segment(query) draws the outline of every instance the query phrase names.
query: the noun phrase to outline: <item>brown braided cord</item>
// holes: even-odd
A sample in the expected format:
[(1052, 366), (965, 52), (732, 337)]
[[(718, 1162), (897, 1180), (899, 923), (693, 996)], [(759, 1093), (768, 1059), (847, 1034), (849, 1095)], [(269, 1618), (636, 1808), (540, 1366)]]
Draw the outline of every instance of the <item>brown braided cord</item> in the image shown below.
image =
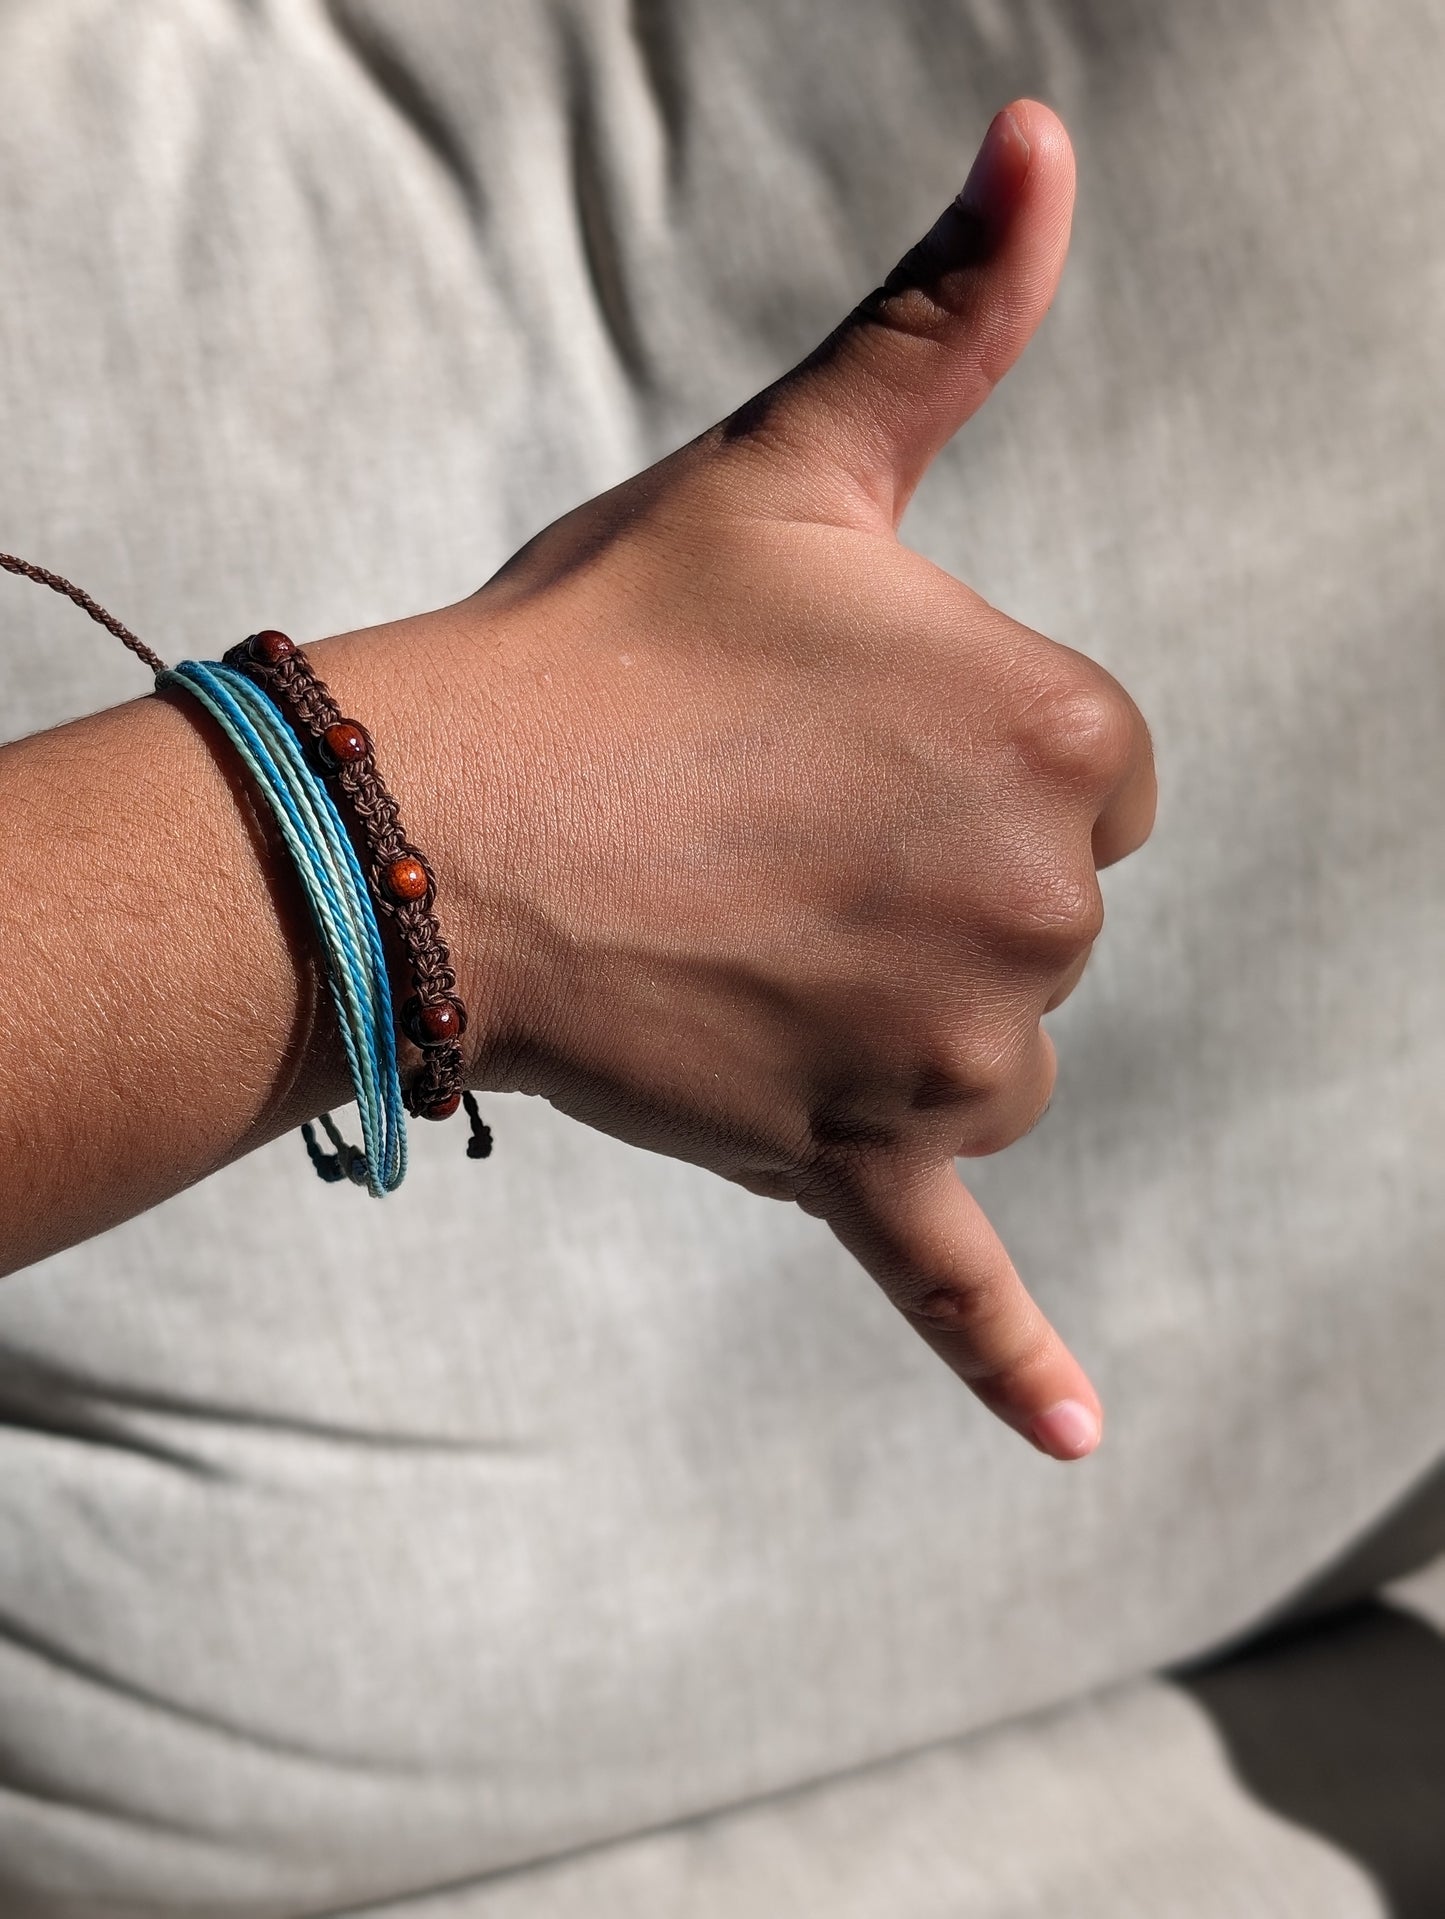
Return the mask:
[[(247, 639), (227, 650), (222, 662), (248, 675), (286, 711), (303, 739), (309, 738), (323, 774), (334, 779), (347, 798), (366, 838), (369, 883), (378, 908), (395, 925), (411, 970), (416, 996), (423, 1006), (449, 999), (456, 1005), (465, 1031), (466, 1009), (456, 991), (456, 977), (434, 908), (437, 879), (428, 859), (403, 831), (398, 804), (383, 782), (370, 746), (362, 758), (334, 766), (319, 749), (325, 730), (345, 717), (331, 692), (299, 646), (273, 663), (255, 656)], [(407, 1110), (418, 1117), (460, 1094), (471, 1122), (468, 1155), (480, 1159), (490, 1154), (493, 1138), (469, 1089), (463, 1089), (461, 1046), (454, 1040), (422, 1049), (422, 1067), (402, 1093)], [(396, 901), (382, 882), (385, 869), (398, 859), (414, 859), (426, 875), (427, 892), (415, 901)]]
[(14, 574), (32, 579), (66, 596), (117, 637), (157, 674), (166, 670), (166, 663), (128, 628), (105, 609), (88, 593), (62, 576), (5, 552), (0, 552), (0, 566)]
[[(404, 837), (396, 801), (382, 783), (369, 749), (364, 760), (343, 766), (336, 774), (362, 825), (372, 860), (368, 877), (377, 904), (396, 924), (410, 961), (418, 999), (425, 1005), (449, 997), (456, 1003), (464, 1032), (467, 1010), (455, 992), (456, 978), (433, 908), (436, 890), (435, 875), (424, 854)], [(255, 659), (245, 641), (226, 652), (224, 662), (245, 672), (290, 711), (296, 723), (318, 743), (325, 728), (343, 717), (331, 693), (299, 648), (274, 667)], [(471, 1090), (461, 1087), (462, 1066), (460, 1046), (455, 1042), (423, 1049), (423, 1068), (402, 1096), (409, 1111), (418, 1116), (459, 1092), (472, 1127), (467, 1146), (468, 1157), (485, 1158), (492, 1152), (492, 1136)], [(157, 675), (168, 671), (167, 663), (88, 593), (65, 577), (0, 550), (0, 568), (46, 586), (67, 597), (120, 640)], [(416, 860), (427, 876), (427, 892), (420, 901), (394, 902), (380, 884), (380, 869), (401, 856)], [(328, 1181), (348, 1177), (341, 1154), (357, 1159), (358, 1149), (346, 1145), (324, 1114), (322, 1120), (339, 1151), (334, 1156), (322, 1154), (309, 1121), (302, 1128), (309, 1154), (319, 1174)], [(333, 770), (323, 759), (322, 772)]]

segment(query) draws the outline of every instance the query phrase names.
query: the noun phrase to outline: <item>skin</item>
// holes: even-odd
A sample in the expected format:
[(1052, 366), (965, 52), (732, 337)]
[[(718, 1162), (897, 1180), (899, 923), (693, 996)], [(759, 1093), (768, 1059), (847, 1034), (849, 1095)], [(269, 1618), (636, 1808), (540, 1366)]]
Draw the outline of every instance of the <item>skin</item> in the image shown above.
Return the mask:
[[(1076, 986), (1103, 921), (1097, 870), (1137, 849), (1151, 830), (1157, 796), (1148, 730), (1125, 690), (1095, 663), (1012, 620), (898, 542), (897, 522), (930, 461), (1019, 356), (1049, 306), (1067, 253), (1075, 174), (1066, 130), (1044, 105), (1021, 100), (996, 118), (966, 190), (891, 276), (801, 366), (687, 447), (543, 531), (474, 596), (414, 619), (331, 638), (307, 650), (345, 709), (368, 725), (409, 830), (438, 870), (440, 910), (470, 1011), (466, 1080), (478, 1089), (527, 1091), (630, 1143), (689, 1160), (825, 1220), (927, 1343), (996, 1415), (1057, 1458), (1079, 1458), (1097, 1443), (1102, 1415), (1088, 1377), (1030, 1298), (955, 1161), (1001, 1150), (1038, 1123), (1053, 1089), (1057, 1059), (1040, 1019)], [(299, 890), (222, 737), (185, 694), (157, 694), (0, 750), (0, 815), (22, 822), (19, 844), (64, 849), (0, 902), (0, 1148), (20, 1174), (0, 1190), (0, 1271), (16, 1269), (140, 1211), (351, 1094)]]

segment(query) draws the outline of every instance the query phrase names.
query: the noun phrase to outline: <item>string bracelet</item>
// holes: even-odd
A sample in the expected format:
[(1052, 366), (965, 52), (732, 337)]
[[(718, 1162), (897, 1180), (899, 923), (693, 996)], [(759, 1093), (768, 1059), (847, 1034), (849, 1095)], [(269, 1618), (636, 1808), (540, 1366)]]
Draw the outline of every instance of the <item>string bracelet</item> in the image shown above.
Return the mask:
[(230, 738), (270, 808), (296, 868), (326, 958), (326, 971), (361, 1117), (363, 1148), (349, 1146), (327, 1114), (321, 1120), (337, 1151), (325, 1155), (308, 1120), (302, 1128), (309, 1157), (323, 1180), (350, 1179), (379, 1198), (396, 1189), (406, 1174), (407, 1147), (389, 981), (378, 921), (352, 843), (333, 799), (308, 765), (288, 724), (265, 694), (243, 675), (222, 664), (188, 660), (155, 675), (157, 687), (180, 687), (205, 707)]
[[(349, 1180), (380, 1196), (399, 1185), (407, 1167), (404, 1113), (444, 1120), (464, 1102), (470, 1121), (469, 1158), (488, 1157), (493, 1141), (471, 1090), (462, 1088), (461, 1038), (468, 1019), (435, 910), (436, 880), (427, 858), (402, 831), (398, 806), (379, 776), (369, 735), (359, 722), (347, 719), (299, 647), (271, 628), (230, 649), (222, 662), (184, 661), (174, 669), (88, 594), (65, 577), (2, 551), (0, 567), (64, 594), (150, 666), (159, 686), (182, 687), (211, 711), (256, 779), (296, 866), (321, 943), (362, 1123), (364, 1147), (349, 1146), (328, 1113), (319, 1122), (336, 1151), (324, 1153), (308, 1120), (301, 1129), (314, 1169), (326, 1181)], [(399, 1010), (402, 1033), (421, 1051), (421, 1068), (403, 1088), (378, 908), (395, 927), (411, 970), (414, 991)], [(363, 873), (327, 781), (339, 786), (365, 836), (369, 871)]]
[(413, 991), (400, 1007), (400, 1028), (421, 1052), (421, 1068), (403, 1093), (408, 1111), (417, 1117), (439, 1120), (450, 1117), (464, 1100), (472, 1129), (466, 1148), (470, 1158), (488, 1157), (493, 1141), (472, 1093), (462, 1089), (461, 1039), (468, 1019), (435, 910), (436, 880), (429, 861), (404, 832), (397, 802), (381, 779), (369, 733), (359, 721), (347, 718), (303, 651), (283, 632), (266, 628), (226, 651), (223, 662), (255, 680), (289, 716), (299, 736), (309, 744), (317, 770), (340, 789), (364, 835), (369, 863), (368, 875), (378, 908), (393, 923), (410, 967)]

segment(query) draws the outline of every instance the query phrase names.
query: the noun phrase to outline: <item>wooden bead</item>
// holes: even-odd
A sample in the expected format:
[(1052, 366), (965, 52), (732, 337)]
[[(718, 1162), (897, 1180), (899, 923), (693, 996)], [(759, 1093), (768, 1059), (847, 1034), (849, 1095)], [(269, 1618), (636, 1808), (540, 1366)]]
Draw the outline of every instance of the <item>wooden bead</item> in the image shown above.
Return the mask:
[(359, 723), (349, 719), (341, 719), (325, 728), (321, 740), (323, 758), (334, 767), (363, 760), (371, 750), (371, 741), (366, 731)]
[(411, 856), (403, 856), (391, 862), (384, 870), (383, 878), (384, 885), (394, 898), (404, 902), (412, 902), (422, 898), (427, 894), (429, 884), (426, 872), (419, 860)]
[(247, 643), (252, 656), (259, 661), (274, 666), (297, 652), (296, 644), (284, 633), (273, 629), (265, 629), (250, 636)]
[(400, 1010), (400, 1019), (404, 1032), (419, 1046), (426, 1047), (447, 1044), (459, 1038), (466, 1028), (466, 1013), (460, 1002), (450, 998), (426, 1002), (413, 995), (405, 1001)]
[(453, 1115), (458, 1109), (461, 1103), (461, 1092), (455, 1092), (422, 1109), (420, 1117), (430, 1120), (443, 1120)]

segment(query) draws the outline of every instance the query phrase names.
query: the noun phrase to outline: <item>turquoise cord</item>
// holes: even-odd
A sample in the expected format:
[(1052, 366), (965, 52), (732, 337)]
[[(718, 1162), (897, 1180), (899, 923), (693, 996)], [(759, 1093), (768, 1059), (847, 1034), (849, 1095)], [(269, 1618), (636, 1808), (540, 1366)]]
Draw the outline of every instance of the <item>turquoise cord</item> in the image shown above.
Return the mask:
[[(376, 1198), (395, 1190), (406, 1174), (407, 1143), (389, 979), (375, 907), (347, 831), (328, 790), (307, 762), (291, 727), (269, 696), (243, 673), (220, 662), (188, 660), (157, 674), (156, 685), (181, 685), (213, 715), (255, 777), (294, 860), (325, 953), (327, 975), (360, 1113), (364, 1146), (364, 1184)], [(326, 1114), (322, 1122), (340, 1152), (345, 1144)], [(343, 1159), (343, 1167), (359, 1185), (363, 1175)]]

